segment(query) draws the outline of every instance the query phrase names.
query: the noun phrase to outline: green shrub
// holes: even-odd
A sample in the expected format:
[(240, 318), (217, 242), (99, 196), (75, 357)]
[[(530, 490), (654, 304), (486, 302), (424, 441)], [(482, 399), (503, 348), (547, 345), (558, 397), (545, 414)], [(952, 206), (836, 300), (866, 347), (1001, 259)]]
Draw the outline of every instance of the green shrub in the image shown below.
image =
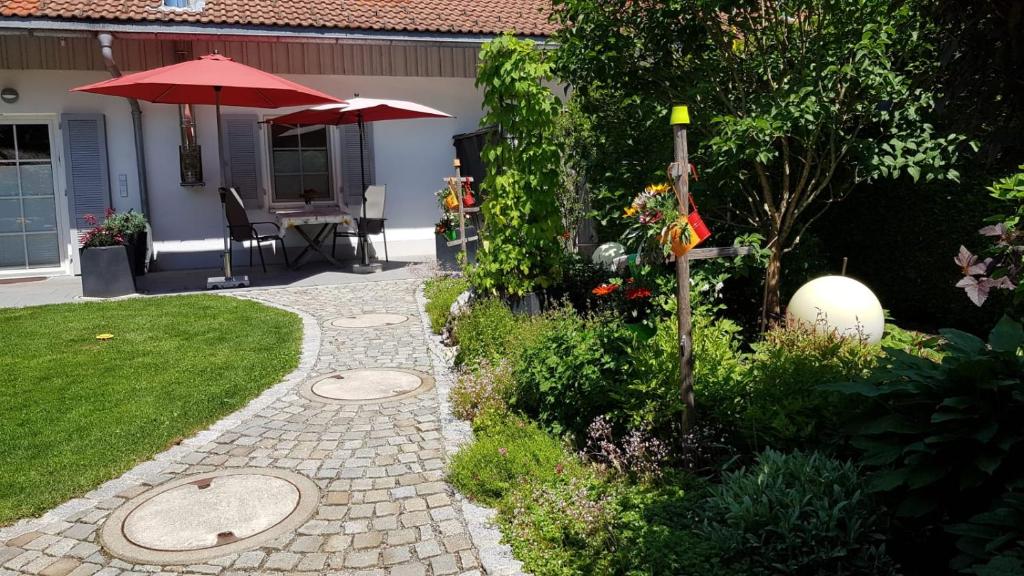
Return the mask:
[(494, 362), (484, 359), (461, 372), (456, 383), (451, 392), (451, 399), (454, 415), (462, 420), (474, 421), (482, 415), (507, 413), (514, 386), (510, 363), (505, 360)]
[(546, 323), (546, 316), (531, 317), (514, 314), (502, 301), (496, 298), (489, 298), (475, 302), (467, 313), (461, 315), (454, 329), (455, 339), (459, 347), (455, 360), (456, 365), (471, 366), (485, 359), (495, 363), (505, 360), (514, 363), (522, 349), (535, 339)]
[[(732, 424), (746, 391), (743, 384), (744, 368), (739, 325), (727, 319), (717, 318), (708, 310), (696, 309), (692, 318), (694, 353), (694, 388), (698, 419), (725, 424)], [(679, 394), (678, 326), (675, 316), (657, 319), (654, 336), (649, 340), (637, 344), (632, 353), (635, 385), (659, 389), (661, 401), (648, 405), (651, 412), (641, 419), (652, 423), (656, 429), (676, 424), (681, 418), (682, 405)]]
[(462, 278), (450, 276), (440, 276), (426, 280), (424, 286), (424, 294), (427, 300), (425, 308), (430, 320), (432, 332), (440, 335), (448, 321), (451, 306), (455, 301), (469, 286), (468, 281)]
[(474, 499), (492, 506), (517, 486), (523, 483), (545, 484), (569, 469), (578, 468), (578, 461), (566, 452), (560, 441), (540, 429), (534, 424), (515, 418), (506, 419), (494, 418), (489, 421), (478, 422), (476, 441), (456, 452), (451, 461), (449, 479), (461, 492)]
[(510, 493), (500, 504), (499, 523), (517, 558), (523, 562), (526, 570), (536, 576), (645, 575), (714, 575), (718, 560), (712, 556), (714, 550), (705, 545), (689, 530), (687, 501), (681, 488), (673, 484), (654, 485), (629, 483), (596, 473), (590, 468), (580, 468), (569, 474), (564, 474), (547, 483), (524, 483)]
[(822, 384), (861, 377), (876, 364), (880, 349), (852, 338), (845, 338), (832, 331), (815, 332), (810, 326), (776, 328), (766, 333), (761, 341), (755, 344), (748, 371), (746, 401), (741, 410), (741, 425), (744, 433), (755, 445), (761, 444), (778, 448), (789, 447), (822, 446), (836, 435), (839, 423), (852, 408), (842, 396), (817, 388)]
[(861, 463), (873, 472), (870, 487), (888, 497), (909, 536), (915, 539), (944, 528), (962, 537), (958, 545), (964, 554), (954, 561), (954, 567), (973, 574), (972, 567), (1009, 550), (1024, 556), (1024, 531), (991, 530), (1009, 513), (996, 513), (1001, 509), (1012, 510), (1015, 497), (1024, 492), (1024, 428), (1024, 327), (1006, 317), (991, 332), (987, 341), (957, 330), (942, 330), (941, 363), (896, 349), (886, 349), (880, 367), (861, 381), (825, 385), (826, 390), (842, 392), (865, 404), (864, 415), (850, 427), (854, 445), (862, 451)]
[(570, 576), (615, 573), (611, 549), (616, 510), (608, 486), (591, 473), (582, 473), (556, 482), (523, 484), (513, 491), (502, 505), (501, 526), (517, 558), (523, 562), (525, 569), (536, 576)]
[(805, 575), (881, 575), (894, 573), (893, 564), (885, 553), (884, 539), (885, 524), (871, 500), (862, 489), (856, 467), (816, 453), (782, 453), (767, 449), (759, 455), (756, 465), (723, 475), (721, 484), (710, 488), (708, 496), (696, 505), (695, 534), (715, 551), (716, 555), (731, 574), (760, 575), (800, 574)]
[(582, 438), (588, 425), (599, 416), (604, 416), (618, 428), (639, 424), (631, 420), (633, 415), (645, 411), (646, 405), (654, 400), (642, 391), (631, 388), (628, 374), (633, 366), (628, 353), (637, 335), (620, 320), (607, 316), (584, 319), (570, 312), (564, 312), (550, 319), (547, 326), (533, 343), (525, 348), (515, 369), (516, 389), (512, 405), (558, 434), (571, 433), (578, 440)]

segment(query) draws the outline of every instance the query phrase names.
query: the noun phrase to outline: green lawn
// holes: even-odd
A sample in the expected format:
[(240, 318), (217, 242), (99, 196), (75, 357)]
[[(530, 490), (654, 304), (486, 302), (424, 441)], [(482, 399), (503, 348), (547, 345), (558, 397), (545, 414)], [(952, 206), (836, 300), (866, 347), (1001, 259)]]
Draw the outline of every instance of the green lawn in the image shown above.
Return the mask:
[[(0, 310), (0, 526), (23, 517), (37, 515), (116, 476), (241, 407), (297, 366), (301, 341), (301, 320), (293, 314), (237, 298), (209, 295), (194, 295)], [(114, 334), (108, 342), (95, 339), (101, 332)]]

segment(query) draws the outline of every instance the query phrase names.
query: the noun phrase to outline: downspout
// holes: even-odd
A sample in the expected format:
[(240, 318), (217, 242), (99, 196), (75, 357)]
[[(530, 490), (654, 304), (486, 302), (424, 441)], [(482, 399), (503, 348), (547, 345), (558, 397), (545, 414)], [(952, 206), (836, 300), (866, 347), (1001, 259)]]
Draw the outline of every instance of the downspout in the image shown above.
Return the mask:
[[(148, 199), (147, 174), (144, 149), (144, 141), (142, 121), (142, 111), (137, 99), (127, 98), (130, 105), (134, 136), (140, 200), (142, 212), (150, 219)], [(104, 32), (97, 34), (97, 36), (105, 66), (113, 78), (119, 77), (123, 75), (115, 62), (113, 55), (112, 43), (113, 39), (112, 34)]]

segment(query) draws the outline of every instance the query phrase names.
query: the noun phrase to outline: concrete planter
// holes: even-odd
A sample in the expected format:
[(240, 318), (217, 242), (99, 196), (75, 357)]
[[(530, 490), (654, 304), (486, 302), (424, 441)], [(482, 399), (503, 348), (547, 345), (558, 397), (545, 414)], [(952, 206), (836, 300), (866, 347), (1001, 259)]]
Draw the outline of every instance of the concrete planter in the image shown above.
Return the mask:
[(80, 252), (83, 296), (101, 298), (115, 297), (135, 293), (136, 289), (127, 248), (122, 246), (84, 248)]

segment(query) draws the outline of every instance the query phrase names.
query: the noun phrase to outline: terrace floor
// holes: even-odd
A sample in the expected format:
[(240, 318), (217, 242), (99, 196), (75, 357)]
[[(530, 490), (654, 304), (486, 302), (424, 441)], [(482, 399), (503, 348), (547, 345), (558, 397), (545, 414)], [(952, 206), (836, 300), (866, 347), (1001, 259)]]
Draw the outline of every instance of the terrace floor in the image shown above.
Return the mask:
[[(383, 262), (383, 271), (372, 274), (358, 274), (344, 269), (340, 270), (325, 263), (314, 262), (298, 270), (292, 270), (280, 265), (269, 265), (266, 273), (258, 268), (241, 267), (235, 273), (248, 275), (251, 283), (250, 288), (219, 291), (224, 292), (242, 292), (277, 287), (323, 286), (417, 278), (423, 278), (433, 270), (433, 263), (417, 260)], [(70, 302), (83, 300), (80, 276), (68, 275), (47, 277), (33, 277), (0, 279), (0, 307), (19, 307)], [(154, 272), (137, 278), (138, 293), (156, 295), (205, 291), (207, 277), (222, 275), (220, 269), (194, 269)]]

